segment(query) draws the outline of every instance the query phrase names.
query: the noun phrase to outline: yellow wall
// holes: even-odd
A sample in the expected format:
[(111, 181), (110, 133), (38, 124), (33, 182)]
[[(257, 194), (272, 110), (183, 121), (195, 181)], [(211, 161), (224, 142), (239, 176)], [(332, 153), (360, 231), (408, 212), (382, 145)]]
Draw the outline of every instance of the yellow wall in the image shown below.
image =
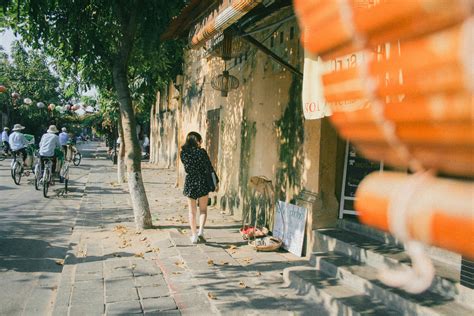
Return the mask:
[[(197, 131), (203, 136), (205, 145), (207, 128), (206, 119), (208, 110), (220, 109), (220, 134), (218, 162), (215, 167), (220, 179), (220, 190), (216, 197), (222, 209), (240, 218), (247, 204), (256, 202), (251, 200), (253, 193), (247, 182), (251, 176), (266, 176), (276, 185), (283, 179), (277, 177), (285, 167), (281, 160), (281, 151), (286, 141), (293, 142), (292, 138), (285, 140), (278, 126), (283, 118), (291, 102), (290, 90), (295, 82), (294, 75), (271, 58), (239, 38), (233, 40), (233, 58), (225, 63), (229, 73), (237, 78), (240, 84), (238, 89), (229, 92), (228, 97), (222, 97), (220, 93), (211, 87), (211, 80), (224, 71), (224, 62), (221, 58), (212, 56), (202, 49), (185, 51), (183, 73), (184, 77), (181, 99), (174, 112), (170, 112), (160, 124), (165, 132), (161, 133), (153, 146), (158, 142), (161, 160), (167, 162), (177, 149), (178, 140), (172, 136), (174, 128), (179, 130), (179, 144), (183, 145), (186, 135), (191, 131)], [(295, 128), (304, 129), (304, 141), (297, 153), (289, 163), (293, 169), (297, 169), (296, 183), (287, 181), (288, 175), (283, 174), (285, 188), (275, 188), (275, 192), (283, 194), (279, 197), (291, 202), (303, 189), (317, 195), (324, 191), (325, 199), (332, 202), (323, 204), (336, 210), (334, 190), (336, 157), (334, 155), (337, 142), (335, 134), (325, 130), (321, 120), (301, 121)], [(303, 51), (299, 44), (299, 35), (295, 19), (285, 22), (273, 35), (273, 48), (268, 30), (252, 35), (289, 63), (302, 71), (303, 59)], [(254, 29), (267, 25), (290, 15), (289, 9), (262, 21), (259, 25), (255, 25)], [(183, 184), (184, 172), (182, 166), (178, 163), (179, 184)], [(328, 138), (321, 143), (322, 133)], [(290, 28), (293, 28), (294, 36), (290, 38)], [(283, 41), (280, 43), (280, 32), (283, 32)], [(322, 180), (328, 187), (322, 189)], [(328, 150), (325, 154), (321, 155), (321, 150)], [(171, 116), (176, 119), (173, 123)]]

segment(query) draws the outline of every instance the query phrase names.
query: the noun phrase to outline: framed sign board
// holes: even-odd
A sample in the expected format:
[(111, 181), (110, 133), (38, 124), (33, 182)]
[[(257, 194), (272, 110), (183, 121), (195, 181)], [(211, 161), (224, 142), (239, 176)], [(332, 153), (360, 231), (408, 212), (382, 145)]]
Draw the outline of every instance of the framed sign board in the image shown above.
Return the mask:
[(344, 214), (356, 215), (357, 214), (354, 208), (355, 194), (358, 186), (365, 176), (375, 171), (383, 171), (383, 162), (376, 162), (368, 160), (362, 157), (357, 153), (355, 148), (348, 142), (346, 143), (344, 166), (341, 194), (339, 213), (339, 218), (343, 218)]
[(307, 209), (302, 207), (280, 201), (279, 201), (277, 206), (274, 226), (273, 229), (273, 235), (283, 240), (283, 248), (296, 255), (302, 257), (303, 244), (305, 235), (305, 230), (307, 218)]

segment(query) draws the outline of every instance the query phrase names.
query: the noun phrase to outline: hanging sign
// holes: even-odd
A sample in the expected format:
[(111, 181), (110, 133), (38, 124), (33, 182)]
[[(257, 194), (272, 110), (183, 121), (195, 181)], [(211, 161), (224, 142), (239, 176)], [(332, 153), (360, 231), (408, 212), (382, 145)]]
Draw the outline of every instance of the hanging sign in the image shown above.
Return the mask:
[(302, 207), (280, 201), (279, 201), (277, 206), (274, 226), (273, 229), (273, 236), (282, 239), (283, 243), (283, 248), (296, 255), (301, 257), (302, 255), (303, 245), (305, 233), (305, 229), (307, 218), (307, 209)]
[[(322, 78), (323, 75), (353, 68), (362, 63), (364, 59), (364, 52), (356, 52), (330, 60), (322, 61), (321, 58), (305, 51), (302, 97), (303, 105), (303, 110), (305, 119), (319, 119), (331, 115), (336, 111), (356, 111), (368, 105), (368, 99), (363, 99), (347, 100), (340, 102), (336, 102), (328, 103), (325, 99)], [(339, 90), (344, 87), (338, 87)]]
[(303, 83), (302, 94), (303, 110), (305, 119), (319, 119), (332, 114), (330, 108), (327, 104), (324, 98), (323, 85), (321, 77), (324, 72), (325, 63), (320, 58), (305, 51), (304, 66)]

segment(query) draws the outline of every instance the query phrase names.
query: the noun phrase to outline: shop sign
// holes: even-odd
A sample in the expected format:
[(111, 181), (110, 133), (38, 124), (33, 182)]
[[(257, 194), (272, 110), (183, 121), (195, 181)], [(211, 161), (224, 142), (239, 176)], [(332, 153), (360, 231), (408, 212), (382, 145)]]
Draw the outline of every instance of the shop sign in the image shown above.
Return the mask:
[(302, 95), (303, 111), (305, 119), (311, 120), (321, 118), (332, 115), (332, 111), (355, 111), (367, 105), (367, 100), (347, 100), (343, 102), (333, 103), (326, 102), (324, 95), (324, 88), (322, 80), (322, 75), (329, 73), (356, 67), (362, 62), (364, 56), (362, 52), (358, 52), (322, 62), (321, 58), (305, 51), (303, 82)]
[(296, 255), (301, 257), (302, 255), (303, 245), (305, 233), (305, 229), (307, 218), (307, 209), (302, 207), (280, 201), (279, 200), (276, 210), (275, 222), (273, 229), (273, 234), (274, 236), (283, 240), (283, 248)]

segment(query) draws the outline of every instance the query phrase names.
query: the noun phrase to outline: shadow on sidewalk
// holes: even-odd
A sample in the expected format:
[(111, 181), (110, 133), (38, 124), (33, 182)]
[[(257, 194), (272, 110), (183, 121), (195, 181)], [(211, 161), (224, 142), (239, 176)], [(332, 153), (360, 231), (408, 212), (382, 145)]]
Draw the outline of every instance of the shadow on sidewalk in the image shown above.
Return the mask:
[[(69, 254), (66, 258), (65, 263), (65, 265), (72, 265), (89, 262), (102, 262), (110, 259), (114, 259), (129, 258), (135, 257), (137, 256), (133, 253), (125, 252), (116, 252), (108, 254), (101, 256), (92, 256), (88, 255), (85, 257), (77, 257), (77, 256), (73, 254)], [(75, 245), (74, 243), (71, 245)]]
[(56, 260), (63, 259), (68, 248), (62, 247), (54, 247), (49, 243), (45, 241), (36, 239), (16, 238), (0, 238), (0, 271), (5, 270), (10, 270), (20, 272), (42, 272), (40, 271), (57, 272), (59, 273), (63, 270), (61, 265), (56, 264)]
[[(176, 224), (172, 225), (155, 225), (154, 224), (153, 229), (189, 229), (189, 224), (185, 223), (187, 224), (179, 225)], [(223, 229), (237, 229), (241, 228), (241, 225), (230, 224), (228, 225), (219, 225), (213, 226), (208, 224), (205, 227), (206, 230)]]

